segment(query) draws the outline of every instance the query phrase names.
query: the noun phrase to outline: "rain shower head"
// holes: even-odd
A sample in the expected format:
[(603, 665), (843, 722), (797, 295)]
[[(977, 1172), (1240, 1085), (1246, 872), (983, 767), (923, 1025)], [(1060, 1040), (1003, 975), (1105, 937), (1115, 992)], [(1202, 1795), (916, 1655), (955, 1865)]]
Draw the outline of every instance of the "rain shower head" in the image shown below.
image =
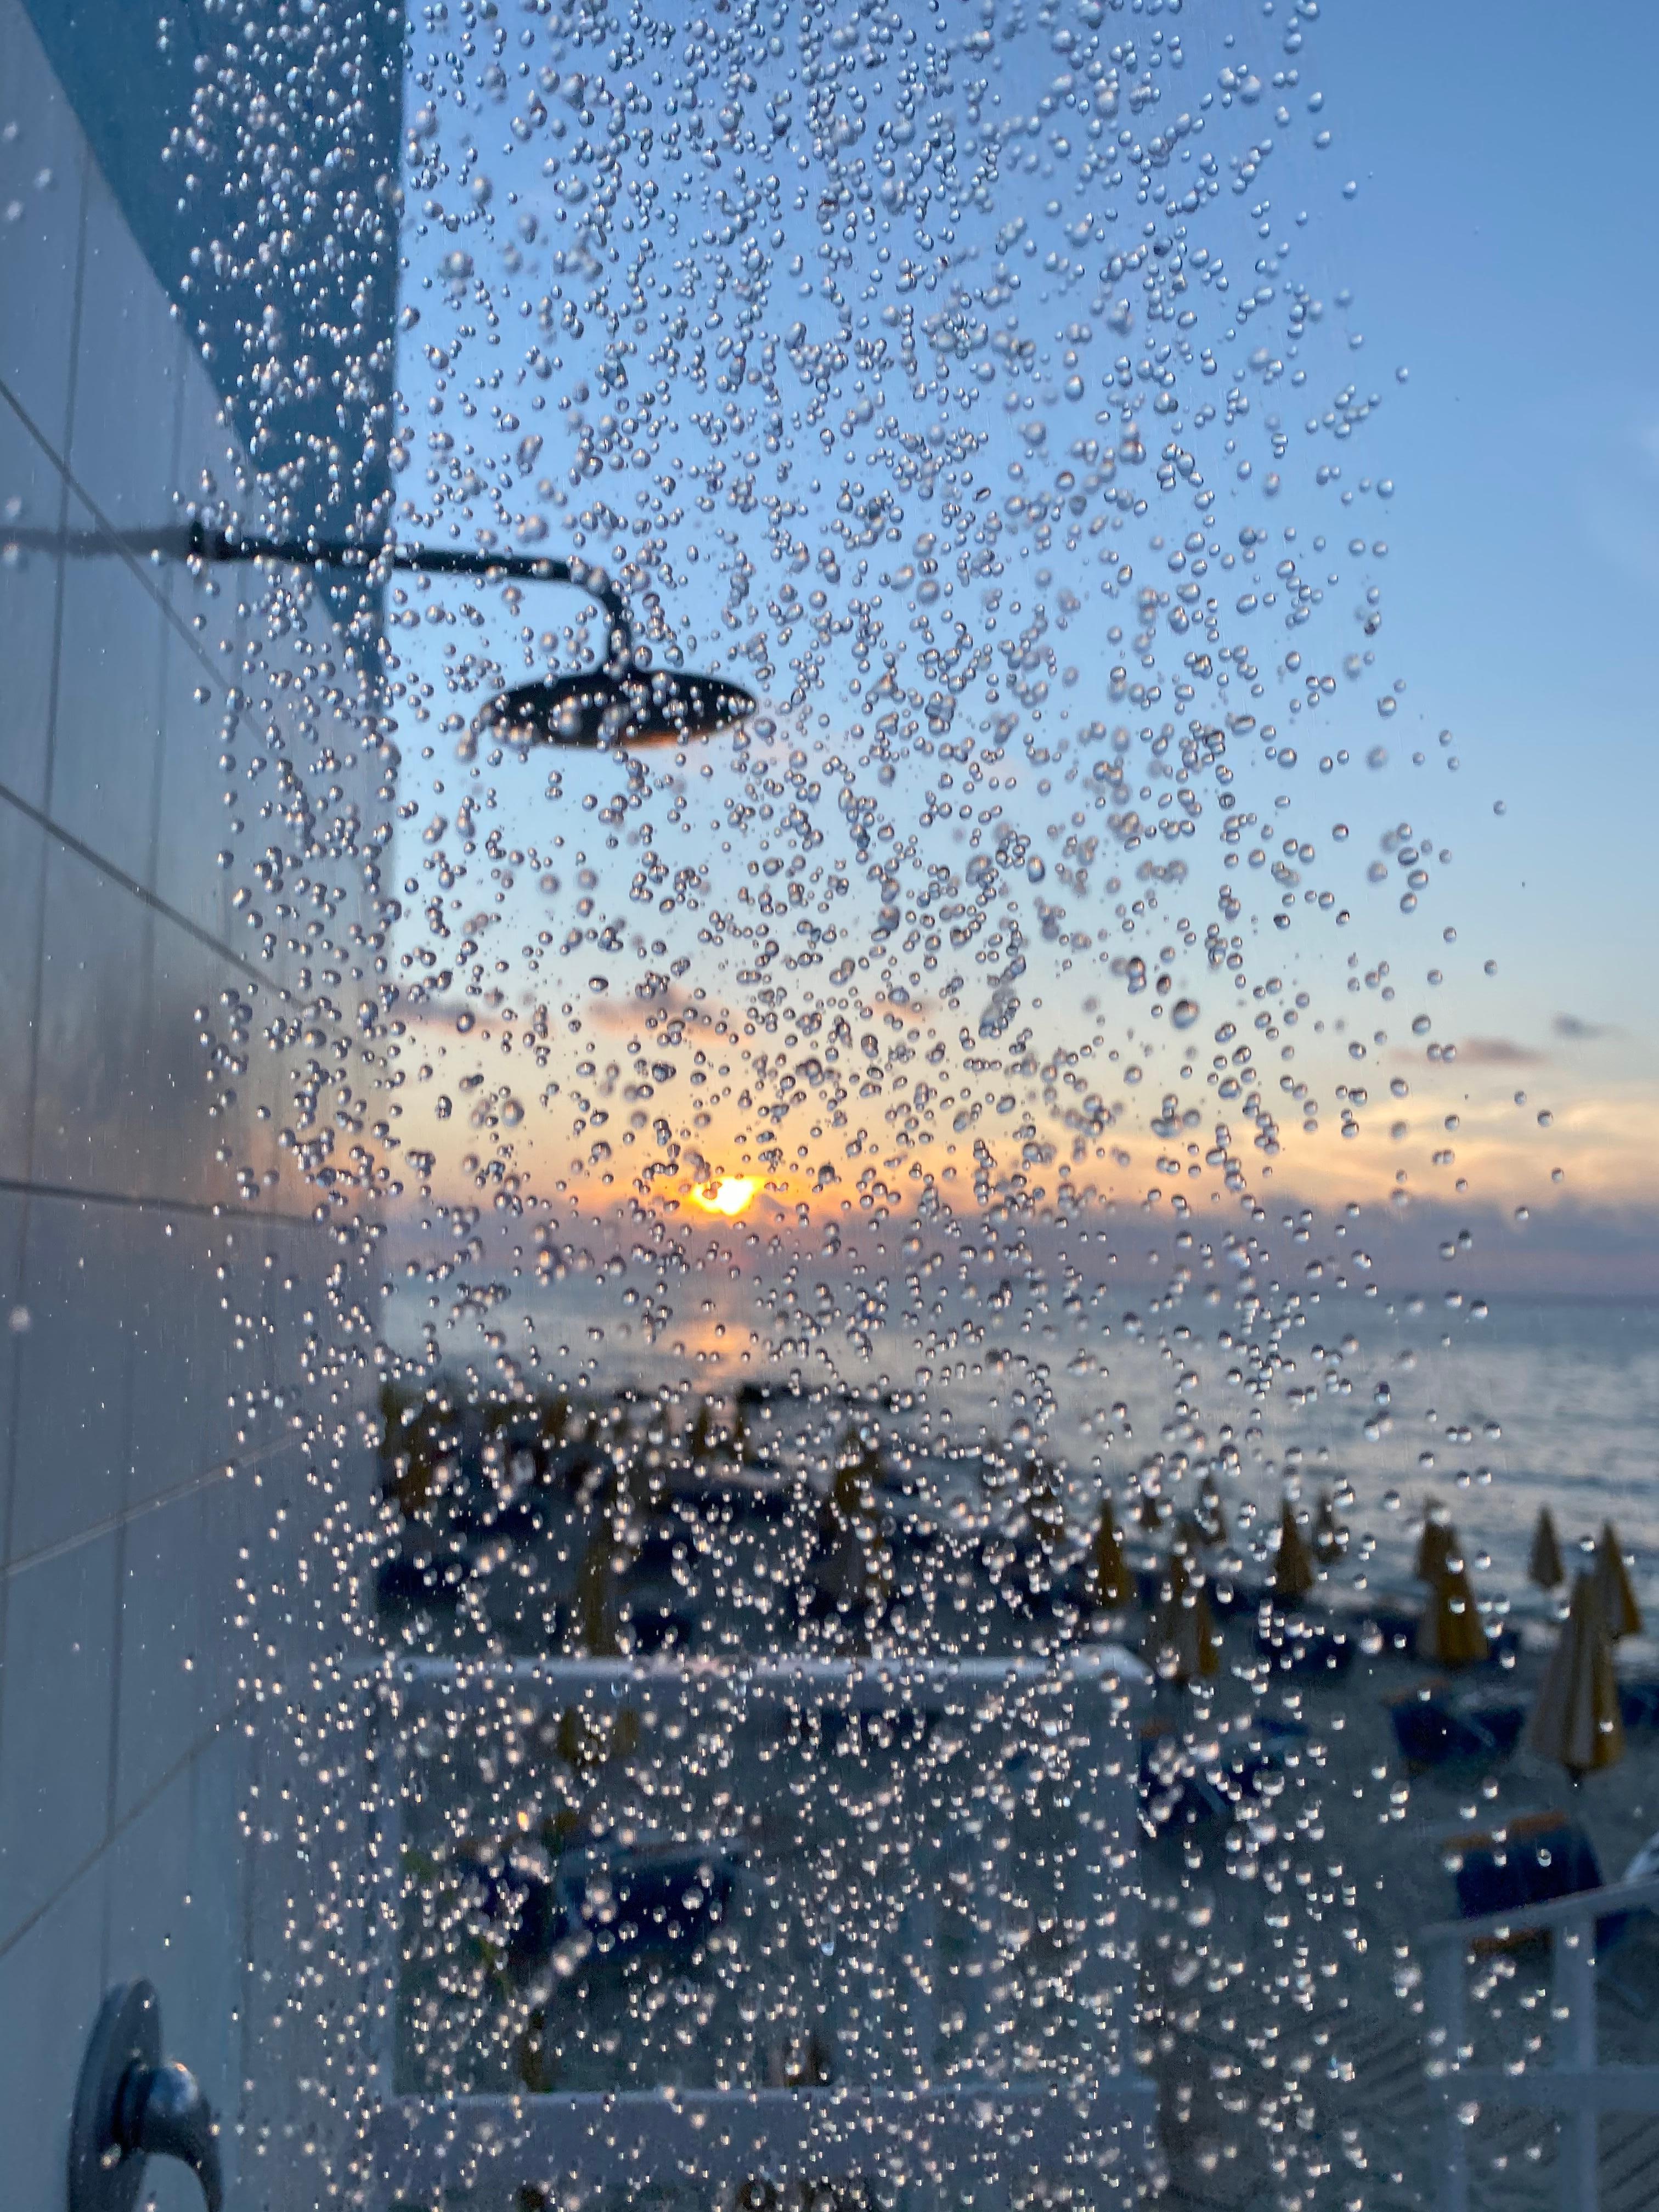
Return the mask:
[(757, 710), (758, 701), (745, 687), (726, 678), (638, 663), (627, 605), (605, 570), (551, 556), (504, 555), (428, 546), (394, 546), (381, 551), (347, 543), (289, 543), (210, 531), (198, 522), (191, 526), (185, 550), (191, 557), (210, 562), (266, 561), (317, 568), (365, 568), (378, 561), (391, 570), (480, 578), (488, 581), (560, 583), (580, 589), (604, 609), (609, 625), (605, 660), (589, 670), (529, 683), (498, 692), (475, 719), (474, 730), (506, 740), (581, 749), (694, 743), (741, 723)]
[(500, 693), (478, 715), (474, 726), (501, 740), (586, 748), (611, 745), (683, 744), (711, 737), (744, 720), (757, 710), (757, 701), (745, 688), (722, 678), (669, 669), (604, 668), (529, 684)]

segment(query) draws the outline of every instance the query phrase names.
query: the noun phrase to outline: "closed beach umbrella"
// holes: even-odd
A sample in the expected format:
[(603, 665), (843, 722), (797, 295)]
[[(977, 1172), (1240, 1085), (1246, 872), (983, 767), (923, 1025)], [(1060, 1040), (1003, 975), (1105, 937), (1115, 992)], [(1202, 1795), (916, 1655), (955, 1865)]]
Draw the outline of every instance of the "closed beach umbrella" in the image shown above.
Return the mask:
[(1576, 1577), (1569, 1613), (1545, 1670), (1525, 1738), (1527, 1748), (1564, 1766), (1573, 1778), (1613, 1765), (1624, 1757), (1626, 1747), (1612, 1650), (1595, 1577), (1582, 1571)]
[(857, 1462), (838, 1468), (819, 1514), (815, 1563), (816, 1581), (821, 1605), (843, 1620), (856, 1649), (867, 1650), (870, 1629), (890, 1598), (894, 1577), (891, 1559), (883, 1532), (881, 1513), (875, 1486), (882, 1471), (879, 1457), (868, 1452)]
[(1415, 1569), (1416, 1578), (1433, 1587), (1439, 1580), (1446, 1562), (1454, 1547), (1454, 1534), (1449, 1519), (1439, 1505), (1431, 1499), (1425, 1504), (1424, 1525), (1419, 1539)]
[(1164, 1571), (1164, 1595), (1154, 1618), (1147, 1648), (1158, 1673), (1183, 1683), (1219, 1674), (1222, 1662), (1203, 1583), (1194, 1579), (1181, 1551), (1173, 1552)]
[(1298, 1598), (1312, 1591), (1317, 1578), (1313, 1559), (1297, 1526), (1292, 1507), (1287, 1499), (1282, 1506), (1279, 1535), (1271, 1585), (1273, 1595), (1285, 1601)]
[(1226, 1544), (1228, 1538), (1228, 1529), (1221, 1497), (1212, 1475), (1206, 1473), (1201, 1485), (1199, 1503), (1199, 1517), (1207, 1542), (1218, 1545)]
[(1613, 1641), (1643, 1632), (1643, 1621), (1613, 1523), (1605, 1522), (1597, 1553), (1595, 1574), (1606, 1631)]
[(405, 1521), (415, 1518), (431, 1509), (438, 1483), (441, 1455), (437, 1437), (438, 1414), (421, 1394), (387, 1378), (380, 1386), (379, 1403), (383, 1425), (380, 1447), (382, 1496), (395, 1500)]
[(1103, 1498), (1091, 1549), (1091, 1564), (1096, 1599), (1102, 1606), (1110, 1608), (1130, 1603), (1136, 1595), (1136, 1585), (1124, 1553), (1109, 1494)]
[(1066, 1527), (1062, 1486), (1054, 1468), (1048, 1462), (1035, 1458), (1024, 1467), (1021, 1480), (1022, 1496), (1028, 1525), (1034, 1539), (1043, 1550), (1052, 1553), (1064, 1547)]
[(608, 1509), (601, 1514), (599, 1525), (586, 1542), (577, 1571), (576, 1605), (584, 1652), (589, 1657), (615, 1658), (620, 1655), (618, 1587), (619, 1572), (627, 1562), (627, 1553), (620, 1547), (612, 1513)]
[(1329, 1492), (1322, 1492), (1320, 1498), (1316, 1522), (1316, 1549), (1320, 1561), (1328, 1565), (1340, 1559), (1346, 1547), (1347, 1531), (1338, 1520), (1334, 1502)]
[(1547, 1590), (1555, 1589), (1565, 1582), (1565, 1576), (1552, 1515), (1547, 1504), (1540, 1509), (1534, 1534), (1528, 1571), (1529, 1579), (1535, 1586)]
[(1417, 1656), (1437, 1665), (1453, 1667), (1481, 1662), (1488, 1656), (1490, 1647), (1466, 1568), (1454, 1549), (1449, 1549), (1419, 1627), (1416, 1642)]
[(1139, 1527), (1146, 1531), (1155, 1531), (1162, 1525), (1163, 1513), (1160, 1499), (1152, 1492), (1143, 1489), (1140, 1493), (1136, 1516)]

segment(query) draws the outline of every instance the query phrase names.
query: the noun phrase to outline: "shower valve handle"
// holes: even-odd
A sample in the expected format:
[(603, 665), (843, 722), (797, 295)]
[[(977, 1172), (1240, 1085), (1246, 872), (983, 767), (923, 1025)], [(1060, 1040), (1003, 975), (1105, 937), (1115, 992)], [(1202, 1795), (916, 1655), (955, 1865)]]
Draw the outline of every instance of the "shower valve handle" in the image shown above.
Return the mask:
[(146, 2160), (152, 2156), (173, 2157), (191, 2168), (202, 2188), (207, 2212), (222, 2212), (222, 2181), (217, 2124), (198, 2081), (183, 2063), (162, 2061), (159, 2000), (151, 1985), (140, 1980), (113, 1990), (106, 1996), (88, 2044), (77, 2091), (70, 2136), (69, 2212), (132, 2212), (141, 2188)]

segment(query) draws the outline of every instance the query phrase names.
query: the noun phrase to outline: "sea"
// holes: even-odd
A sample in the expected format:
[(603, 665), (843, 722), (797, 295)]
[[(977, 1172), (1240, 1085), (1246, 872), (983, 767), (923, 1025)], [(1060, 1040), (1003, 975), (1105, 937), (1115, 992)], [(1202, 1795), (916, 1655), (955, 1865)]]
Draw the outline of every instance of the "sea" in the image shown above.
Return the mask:
[[(591, 1400), (667, 1390), (683, 1402), (762, 1397), (780, 1462), (817, 1466), (855, 1428), (939, 1489), (963, 1485), (984, 1439), (1059, 1462), (1079, 1523), (1109, 1489), (1122, 1508), (1148, 1483), (1178, 1508), (1213, 1475), (1241, 1557), (1263, 1559), (1285, 1497), (1309, 1510), (1328, 1492), (1350, 1540), (1340, 1580), (1383, 1598), (1411, 1601), (1417, 1532), (1431, 1502), (1449, 1512), (1480, 1597), (1505, 1599), (1519, 1618), (1548, 1619), (1550, 1601), (1527, 1583), (1527, 1556), (1540, 1507), (1550, 1508), (1569, 1570), (1613, 1525), (1642, 1606), (1659, 1626), (1659, 1302), (1504, 1296), (1451, 1314), (1438, 1301), (1337, 1292), (1305, 1299), (1273, 1327), (1203, 1297), (1083, 1301), (1077, 1311), (988, 1316), (959, 1292), (934, 1300), (924, 1329), (866, 1310), (858, 1328), (855, 1284), (797, 1285), (787, 1300), (738, 1269), (653, 1328), (619, 1281), (599, 1270), (562, 1283), (514, 1285), (513, 1297), (483, 1308), (463, 1294), (402, 1284), (388, 1304), (386, 1336), (400, 1354), (421, 1353), (471, 1388), (498, 1382), (503, 1363), (534, 1389), (568, 1389)], [(820, 1325), (805, 1329), (815, 1288)]]

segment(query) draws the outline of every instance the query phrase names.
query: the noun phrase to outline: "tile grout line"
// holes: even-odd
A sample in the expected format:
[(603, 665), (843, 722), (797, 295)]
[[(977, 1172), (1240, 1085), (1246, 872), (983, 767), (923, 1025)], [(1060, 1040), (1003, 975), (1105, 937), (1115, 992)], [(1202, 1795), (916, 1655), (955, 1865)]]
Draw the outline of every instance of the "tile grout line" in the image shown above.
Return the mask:
[[(127, 1338), (123, 1363), (123, 1441), (117, 1525), (113, 1531), (115, 1581), (105, 1781), (105, 1848), (112, 1848), (118, 1829), (121, 1778), (125, 1765), (124, 1719), (128, 1615), (126, 1583), (135, 1443), (134, 1343)], [(164, 597), (161, 653), (155, 676), (154, 734), (149, 761), (150, 804), (145, 865), (149, 880), (155, 880), (166, 738), (170, 605)], [(155, 1034), (158, 947), (155, 910), (146, 903), (140, 909), (143, 1026), (146, 1036)], [(111, 1884), (106, 1884), (102, 1949), (102, 1980), (109, 1983), (114, 1904)], [(182, 379), (175, 400), (169, 462), (176, 465)]]
[[(132, 1475), (134, 1348), (130, 1338), (124, 1346), (122, 1384), (124, 1401), (120, 1506), (113, 1534), (113, 1609), (109, 1660), (109, 1700), (105, 1762), (105, 1810), (101, 1851), (109, 1852), (118, 1832), (119, 1781), (121, 1768), (123, 1684), (127, 1615), (125, 1592), (129, 1500)], [(103, 1910), (100, 1941), (100, 1983), (109, 1986), (114, 1902), (110, 1882), (103, 1884)]]
[(208, 1744), (255, 1702), (243, 1693), (207, 1723), (202, 1734), (155, 1784), (121, 1818), (114, 1831), (79, 1862), (48, 1898), (33, 1908), (0, 1941), (0, 1960), (3, 1960), (59, 1902), (105, 1858), (120, 1835), (133, 1826), (202, 1754)]
[[(101, 532), (109, 538), (109, 555), (120, 561), (162, 611), (167, 623), (203, 670), (222, 690), (229, 690), (223, 672), (200, 647), (167, 597), (158, 590), (144, 563), (134, 559), (111, 520), (74, 475), (66, 460), (60, 457), (7, 384), (0, 379), (0, 394), (55, 468), (68, 492), (84, 505)], [(66, 540), (68, 534), (67, 500), (59, 517), (59, 536)], [(78, 324), (79, 301), (77, 295), (76, 313)]]
[[(112, 1632), (110, 1698), (106, 1779), (105, 1844), (110, 1848), (117, 1833), (121, 1778), (125, 1766), (124, 1717), (128, 1616), (126, 1577), (132, 1513), (135, 1432), (134, 1344), (128, 1339), (124, 1363), (125, 1435), (118, 1525), (114, 1530), (115, 1617)], [(167, 720), (167, 684), (172, 646), (170, 591), (159, 594), (161, 605), (161, 648), (155, 676), (154, 733), (149, 765), (150, 803), (146, 847), (147, 880), (156, 881)], [(146, 905), (141, 910), (143, 1023), (146, 1035), (155, 1034), (158, 948), (156, 912)], [(168, 459), (169, 480), (176, 486), (185, 381), (180, 375), (175, 392)], [(109, 1984), (114, 1898), (106, 1884), (101, 1979)], [(184, 1498), (201, 1496), (204, 1486), (198, 1481), (183, 1491)]]
[(241, 1457), (216, 1464), (212, 1468), (188, 1478), (135, 1505), (125, 1506), (70, 1535), (0, 1565), (0, 1585), (35, 1567), (69, 1555), (83, 1545), (131, 1525), (186, 1498), (209, 1491), (217, 1484), (234, 1480), (237, 1475), (280, 1460), (293, 1445), (293, 1438), (285, 1437), (248, 1449)]
[[(160, 862), (169, 714), (169, 684), (176, 645), (170, 623), (162, 624), (162, 650), (157, 679), (155, 765), (152, 785), (147, 859), (147, 878), (152, 882), (160, 881)], [(172, 481), (177, 484), (182, 464), (185, 380), (180, 375), (175, 389), (169, 472)], [(167, 614), (173, 616), (173, 578), (169, 574), (163, 599)], [(184, 342), (180, 329), (180, 350)], [(223, 912), (222, 890), (220, 906)]]
[[(32, 1179), (35, 1156), (42, 1001), (46, 955), (46, 920), (48, 854), (43, 844), (36, 872), (36, 931), (29, 1004), (23, 1162), (27, 1176)], [(74, 288), (64, 368), (68, 388), (64, 442), (67, 450), (72, 439), (76, 383), (85, 264), (86, 217), (90, 149), (83, 141), (77, 172)], [(46, 749), (41, 788), (46, 805), (51, 806), (62, 654), (65, 585), (64, 565), (61, 554), (55, 562), (51, 669), (46, 721)], [(6, 1447), (7, 1476), (3, 1528), (0, 1528), (0, 1558), (10, 1559), (16, 1517), (18, 1462), (18, 1393), (14, 1387)], [(70, 480), (67, 470), (5, 386), (6, 399), (58, 469), (58, 513), (60, 534), (67, 529)], [(27, 1267), (31, 1229), (31, 1198), (24, 1195), (19, 1226), (20, 1281)], [(9, 1580), (0, 1578), (0, 1662), (3, 1662), (9, 1627)], [(0, 1751), (5, 1741), (6, 1684), (0, 1681)], [(13, 1349), (13, 1382), (21, 1370), (21, 1348), (18, 1342)]]
[(257, 1205), (234, 1206), (231, 1201), (203, 1200), (168, 1195), (124, 1193), (0, 1176), (0, 1194), (19, 1195), (26, 1200), (46, 1199), (70, 1204), (95, 1205), (255, 1225), (267, 1224), (288, 1227), (313, 1228), (319, 1225), (315, 1213), (260, 1210)]
[(9, 786), (0, 781), (0, 800), (12, 806), (68, 849), (150, 909), (166, 917), (211, 951), (240, 969), (263, 988), (275, 988), (271, 976), (262, 974), (252, 963), (104, 856)]

